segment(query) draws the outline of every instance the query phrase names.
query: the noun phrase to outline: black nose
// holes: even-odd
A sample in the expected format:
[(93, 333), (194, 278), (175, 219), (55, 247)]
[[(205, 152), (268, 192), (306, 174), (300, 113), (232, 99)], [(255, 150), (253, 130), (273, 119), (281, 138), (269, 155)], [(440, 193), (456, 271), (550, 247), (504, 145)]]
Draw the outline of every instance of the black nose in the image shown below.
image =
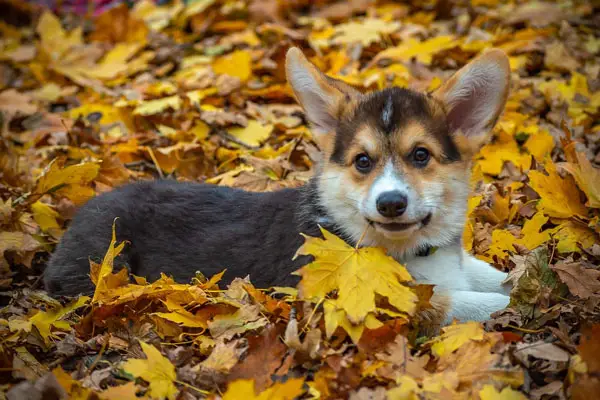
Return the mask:
[(398, 191), (389, 191), (381, 194), (378, 198), (376, 202), (376, 206), (378, 211), (381, 215), (385, 217), (390, 218), (396, 217), (401, 215), (406, 211), (407, 205), (408, 200), (406, 196), (402, 193)]

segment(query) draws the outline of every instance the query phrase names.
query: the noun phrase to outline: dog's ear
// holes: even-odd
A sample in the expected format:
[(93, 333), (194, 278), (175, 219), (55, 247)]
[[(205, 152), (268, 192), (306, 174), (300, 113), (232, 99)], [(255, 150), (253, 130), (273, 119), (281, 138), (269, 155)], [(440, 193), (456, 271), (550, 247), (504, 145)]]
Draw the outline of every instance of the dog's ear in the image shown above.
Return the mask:
[(334, 131), (343, 108), (357, 98), (361, 93), (350, 86), (338, 80), (328, 77), (317, 69), (304, 55), (298, 48), (293, 47), (288, 50), (286, 57), (286, 75), (298, 101), (303, 108), (307, 117), (311, 124), (313, 133), (320, 135)]
[(507, 99), (510, 85), (510, 67), (508, 58), (502, 50), (493, 49), (486, 52), (459, 70), (433, 94), (444, 106), (451, 135), (462, 135), (473, 141), (482, 143), (488, 136), (496, 121), (503, 110)]

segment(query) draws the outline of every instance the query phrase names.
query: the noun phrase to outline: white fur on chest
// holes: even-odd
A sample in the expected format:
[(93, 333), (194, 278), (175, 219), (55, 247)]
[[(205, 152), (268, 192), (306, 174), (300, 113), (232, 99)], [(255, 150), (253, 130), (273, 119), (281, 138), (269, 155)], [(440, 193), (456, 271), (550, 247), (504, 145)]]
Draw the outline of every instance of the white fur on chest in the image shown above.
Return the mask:
[(435, 291), (449, 297), (451, 305), (446, 322), (450, 322), (454, 318), (461, 320), (475, 320), (480, 321), (488, 319), (490, 314), (507, 306), (510, 300), (509, 296), (510, 288), (502, 283), (506, 277), (506, 274), (497, 270), (488, 264), (466, 253), (459, 245), (437, 249), (432, 255), (421, 257), (410, 257), (402, 261), (417, 282), (436, 285)]

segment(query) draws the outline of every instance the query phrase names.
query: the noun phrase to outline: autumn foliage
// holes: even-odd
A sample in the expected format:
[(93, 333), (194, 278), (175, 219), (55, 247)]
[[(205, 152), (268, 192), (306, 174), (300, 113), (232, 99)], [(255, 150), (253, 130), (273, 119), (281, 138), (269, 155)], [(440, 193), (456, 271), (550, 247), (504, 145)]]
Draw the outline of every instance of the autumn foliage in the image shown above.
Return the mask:
[[(142, 0), (129, 9), (124, 4), (94, 18), (59, 15), (6, 0), (29, 20), (0, 22), (0, 220), (0, 397), (19, 399), (55, 396), (80, 399), (194, 398), (253, 399), (334, 398), (371, 399), (593, 399), (600, 391), (600, 47), (598, 7), (591, 2), (499, 2), (494, 0), (405, 2), (358, 0), (336, 2), (272, 0), (228, 1), (213, 0), (173, 1), (161, 6)], [(326, 230), (321, 238), (306, 237), (297, 255), (311, 254), (315, 259), (297, 272), (303, 279), (297, 288), (258, 289), (242, 277), (224, 288), (219, 277), (198, 275), (190, 282), (173, 282), (167, 269), (156, 283), (130, 276), (113, 260), (123, 247), (115, 234), (101, 264), (90, 263), (90, 278), (97, 287), (92, 297), (53, 299), (44, 292), (39, 275), (77, 208), (95, 195), (134, 180), (169, 177), (263, 191), (303, 185), (311, 175), (318, 148), (285, 80), (283, 57), (290, 46), (300, 46), (321, 70), (362, 90), (399, 86), (428, 92), (487, 47), (499, 47), (509, 55), (513, 82), (507, 107), (494, 129), (494, 138), (475, 158), (463, 246), (480, 258), (509, 273), (511, 304), (483, 324), (465, 321), (444, 327), (437, 337), (424, 335), (419, 318), (435, 287), (416, 284), (406, 269), (377, 248), (353, 248)]]

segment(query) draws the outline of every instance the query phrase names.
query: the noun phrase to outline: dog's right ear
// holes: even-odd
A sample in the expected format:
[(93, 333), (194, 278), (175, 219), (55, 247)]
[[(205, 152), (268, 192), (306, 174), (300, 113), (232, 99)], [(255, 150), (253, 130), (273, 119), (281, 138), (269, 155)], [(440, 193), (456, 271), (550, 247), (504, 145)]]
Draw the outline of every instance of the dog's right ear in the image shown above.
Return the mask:
[(313, 133), (320, 135), (332, 132), (336, 129), (337, 123), (344, 106), (349, 104), (360, 95), (358, 91), (343, 82), (328, 77), (318, 70), (304, 55), (298, 48), (293, 47), (288, 50), (286, 57), (286, 71), (287, 79), (312, 126)]

